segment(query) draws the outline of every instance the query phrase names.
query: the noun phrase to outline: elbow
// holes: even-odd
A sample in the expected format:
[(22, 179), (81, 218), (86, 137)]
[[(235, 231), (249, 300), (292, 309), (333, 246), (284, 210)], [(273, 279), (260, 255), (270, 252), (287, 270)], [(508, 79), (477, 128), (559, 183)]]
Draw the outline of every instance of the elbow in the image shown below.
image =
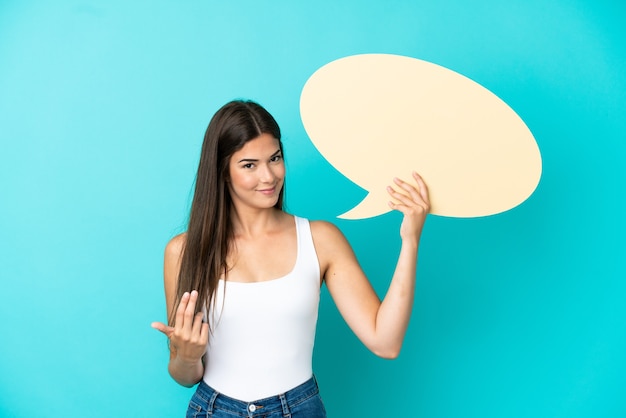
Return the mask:
[(185, 379), (184, 377), (172, 375), (170, 372), (170, 375), (174, 381), (175, 381), (180, 385), (184, 387), (191, 388), (193, 387), (200, 382), (201, 379), (195, 380), (194, 378), (193, 380)]
[(397, 359), (400, 353), (400, 347), (387, 347), (389, 348), (384, 348), (372, 350), (375, 355), (379, 357), (384, 359), (391, 360)]
[(196, 373), (188, 373), (182, 372), (174, 367), (171, 362), (168, 369), (170, 376), (175, 382), (184, 387), (190, 388), (196, 385), (202, 380), (203, 374), (199, 371)]

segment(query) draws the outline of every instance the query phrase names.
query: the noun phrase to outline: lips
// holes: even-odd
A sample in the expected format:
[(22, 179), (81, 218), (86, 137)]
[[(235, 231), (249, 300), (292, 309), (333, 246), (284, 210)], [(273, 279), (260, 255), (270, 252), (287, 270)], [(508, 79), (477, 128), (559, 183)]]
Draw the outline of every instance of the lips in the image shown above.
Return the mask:
[(256, 190), (259, 192), (265, 195), (272, 195), (275, 193), (276, 189), (274, 186), (273, 188), (263, 189)]

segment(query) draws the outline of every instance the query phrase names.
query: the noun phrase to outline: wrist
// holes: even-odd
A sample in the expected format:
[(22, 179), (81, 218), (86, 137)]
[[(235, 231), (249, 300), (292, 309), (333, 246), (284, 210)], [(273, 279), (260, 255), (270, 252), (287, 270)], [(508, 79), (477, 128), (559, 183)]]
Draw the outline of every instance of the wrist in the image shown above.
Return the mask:
[(419, 244), (420, 237), (419, 236), (410, 236), (406, 237), (402, 236), (401, 238), (402, 248), (405, 248), (409, 250), (417, 251)]
[(172, 361), (173, 365), (178, 368), (189, 369), (191, 369), (197, 367), (201, 362), (201, 358), (193, 358), (185, 357), (179, 354), (172, 359)]

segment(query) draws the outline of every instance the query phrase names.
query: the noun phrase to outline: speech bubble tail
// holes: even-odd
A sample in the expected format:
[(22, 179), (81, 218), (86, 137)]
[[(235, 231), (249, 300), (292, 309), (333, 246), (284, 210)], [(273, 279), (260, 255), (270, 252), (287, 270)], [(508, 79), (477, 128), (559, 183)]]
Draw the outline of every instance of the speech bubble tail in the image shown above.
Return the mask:
[(368, 192), (368, 195), (357, 205), (350, 210), (338, 216), (339, 219), (354, 220), (369, 218), (384, 214), (390, 211), (391, 209), (385, 206), (381, 207), (380, 200), (374, 198), (372, 194)]

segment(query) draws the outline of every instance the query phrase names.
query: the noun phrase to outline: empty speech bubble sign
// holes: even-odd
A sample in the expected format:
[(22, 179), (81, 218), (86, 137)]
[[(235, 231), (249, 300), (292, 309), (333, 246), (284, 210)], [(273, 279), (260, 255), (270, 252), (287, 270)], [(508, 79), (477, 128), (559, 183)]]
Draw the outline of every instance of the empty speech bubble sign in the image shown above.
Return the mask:
[(410, 180), (412, 170), (420, 173), (429, 187), (432, 214), (451, 217), (476, 217), (496, 214), (513, 208), (528, 198), (538, 185), (542, 167), (540, 151), (532, 134), (520, 117), (503, 101), (484, 87), (462, 75), (439, 65), (409, 57), (385, 54), (365, 54), (345, 57), (322, 66), (308, 80), (302, 90), (300, 102), (301, 117), (306, 131), (315, 146), (332, 165), (353, 182), (367, 190), (368, 194), (362, 202), (339, 217), (346, 219), (363, 219), (383, 214), (390, 211), (386, 189), (394, 176)]

